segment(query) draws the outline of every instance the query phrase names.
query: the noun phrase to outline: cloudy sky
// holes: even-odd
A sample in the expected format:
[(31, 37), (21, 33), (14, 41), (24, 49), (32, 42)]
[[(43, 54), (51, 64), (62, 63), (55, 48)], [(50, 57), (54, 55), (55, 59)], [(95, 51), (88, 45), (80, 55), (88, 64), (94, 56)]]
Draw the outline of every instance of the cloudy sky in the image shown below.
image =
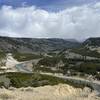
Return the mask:
[(24, 37), (43, 38), (66, 38), (64, 39), (70, 38), (74, 38), (80, 40), (90, 37), (99, 37), (100, 35), (100, 0), (0, 0), (0, 34), (1, 36), (20, 37)]

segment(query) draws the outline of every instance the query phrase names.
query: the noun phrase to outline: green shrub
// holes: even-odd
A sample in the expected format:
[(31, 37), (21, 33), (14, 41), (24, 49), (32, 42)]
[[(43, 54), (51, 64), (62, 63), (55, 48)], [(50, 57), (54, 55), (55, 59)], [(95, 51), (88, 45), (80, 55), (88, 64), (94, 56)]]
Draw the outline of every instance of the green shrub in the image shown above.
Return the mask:
[(100, 73), (100, 64), (96, 63), (89, 62), (89, 64), (87, 61), (86, 63), (82, 63), (82, 64), (78, 66), (74, 66), (73, 69), (77, 71), (89, 74), (93, 74), (94, 75), (99, 71)]
[(50, 66), (55, 67), (56, 65), (60, 60), (60, 58), (56, 57), (45, 57), (38, 62), (39, 65)]

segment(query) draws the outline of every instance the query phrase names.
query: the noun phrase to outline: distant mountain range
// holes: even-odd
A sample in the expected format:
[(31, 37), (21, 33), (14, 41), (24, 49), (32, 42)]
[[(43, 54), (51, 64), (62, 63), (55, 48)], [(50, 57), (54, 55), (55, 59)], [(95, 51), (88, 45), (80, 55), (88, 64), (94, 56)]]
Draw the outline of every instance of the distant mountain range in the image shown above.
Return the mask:
[(51, 38), (47, 38), (49, 39), (43, 38), (38, 39), (40, 38), (18, 38), (4, 37), (0, 37), (0, 51), (7, 52), (16, 52), (25, 53), (44, 52), (58, 51), (61, 50), (80, 47), (82, 45), (87, 45), (92, 46), (90, 45), (96, 46), (100, 46), (100, 38), (90, 38), (85, 41), (82, 43), (75, 41), (77, 40), (71, 39), (67, 39)]
[(72, 40), (67, 39), (69, 40), (54, 38), (50, 38), (48, 39), (44, 38), (38, 39), (40, 38), (18, 38), (4, 37), (0, 37), (0, 51), (11, 52), (17, 52), (26, 53), (41, 52), (45, 52), (56, 51), (65, 49), (70, 48), (74, 48), (79, 46), (80, 44), (80, 43), (71, 39)]

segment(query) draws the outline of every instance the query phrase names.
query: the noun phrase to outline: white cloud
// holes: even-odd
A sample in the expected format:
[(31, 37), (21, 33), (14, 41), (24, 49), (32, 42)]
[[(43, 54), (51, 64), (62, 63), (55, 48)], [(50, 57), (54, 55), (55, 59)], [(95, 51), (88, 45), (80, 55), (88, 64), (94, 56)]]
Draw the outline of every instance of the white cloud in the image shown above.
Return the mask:
[(100, 36), (100, 3), (97, 3), (93, 5), (86, 5), (77, 7), (67, 8), (65, 10), (55, 13), (46, 11), (41, 9), (37, 9), (35, 6), (27, 7), (13, 8), (10, 6), (3, 6), (0, 10), (0, 35), (4, 36), (19, 37), (31, 37), (35, 38), (39, 37), (43, 38), (47, 37), (56, 38), (72, 38), (81, 39), (89, 37)]

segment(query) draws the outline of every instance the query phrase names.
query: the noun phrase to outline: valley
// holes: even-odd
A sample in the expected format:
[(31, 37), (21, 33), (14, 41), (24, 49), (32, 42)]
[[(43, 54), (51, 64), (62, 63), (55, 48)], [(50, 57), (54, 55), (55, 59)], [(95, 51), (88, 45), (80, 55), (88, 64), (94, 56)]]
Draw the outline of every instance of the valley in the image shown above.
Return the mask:
[[(76, 92), (80, 91), (84, 94), (83, 92), (85, 88), (87, 88), (91, 90), (87, 96), (88, 97), (80, 97), (79, 94), (80, 96), (79, 92), (75, 97), (78, 96), (75, 100), (82, 100), (82, 99), (86, 100), (90, 100), (90, 98), (94, 100), (99, 100), (100, 94), (100, 54), (96, 48), (100, 48), (97, 42), (90, 44), (90, 40), (91, 42), (97, 41), (94, 38), (94, 41), (88, 38), (89, 44), (86, 39), (86, 41), (82, 43), (74, 41), (75, 42), (61, 39), (31, 39), (27, 38), (23, 39), (19, 38), (13, 38), (1, 37), (1, 42), (5, 45), (1, 45), (0, 50), (0, 88), (4, 87), (4, 88), (0, 90), (1, 91), (6, 91), (5, 94), (2, 92), (0, 95), (2, 98), (2, 95), (7, 96), (8, 100), (13, 100), (13, 99), (13, 96), (18, 94), (17, 92), (23, 93), (24, 92), (19, 89), (23, 88), (25, 89), (26, 96), (30, 91), (30, 95), (32, 93), (35, 95), (41, 94), (41, 88), (42, 86), (44, 92), (45, 88), (45, 87), (49, 89), (50, 86), (50, 91), (52, 91), (55, 87), (59, 88), (64, 86), (66, 89), (66, 85), (68, 87), (72, 86), (71, 89), (75, 89)], [(66, 100), (68, 93), (66, 94), (67, 90), (63, 90), (65, 91), (64, 96), (62, 94), (58, 94), (61, 96), (54, 95), (53, 100)], [(43, 99), (42, 95), (37, 99), (35, 100), (42, 100), (47, 99), (45, 100), (50, 100), (49, 96), (54, 94), (51, 94), (47, 97)], [(16, 90), (15, 94), (12, 93), (12, 98), (9, 98), (8, 94), (12, 92)], [(36, 92), (31, 92), (35, 89), (38, 89), (38, 94), (34, 93)], [(73, 100), (72, 98), (74, 98), (73, 94), (72, 92), (72, 97), (67, 100)], [(15, 90), (9, 90), (12, 86)], [(29, 88), (27, 87), (31, 87), (27, 93), (26, 91)], [(93, 95), (93, 99), (92, 97), (88, 95)], [(59, 97), (61, 99), (56, 99)], [(58, 84), (62, 84), (61, 86)], [(37, 98), (37, 96), (35, 97), (33, 98)], [(15, 100), (17, 100), (17, 96), (16, 98)], [(45, 91), (44, 94), (46, 95)], [(8, 47), (6, 46), (9, 45)]]

